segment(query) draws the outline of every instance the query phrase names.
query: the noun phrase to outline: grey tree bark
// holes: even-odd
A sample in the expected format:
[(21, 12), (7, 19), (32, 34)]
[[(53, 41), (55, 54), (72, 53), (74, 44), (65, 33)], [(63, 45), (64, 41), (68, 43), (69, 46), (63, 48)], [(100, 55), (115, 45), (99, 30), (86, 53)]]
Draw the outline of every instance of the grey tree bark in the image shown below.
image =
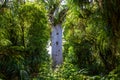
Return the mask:
[[(62, 47), (62, 23), (63, 23), (65, 19), (66, 13), (68, 10), (68, 8), (63, 6), (62, 5), (62, 0), (56, 0), (58, 1), (54, 0), (46, 0), (47, 4), (49, 3), (48, 7), (49, 9), (49, 10), (48, 14), (50, 23), (52, 27), (50, 28), (52, 28), (51, 37), (52, 51), (52, 66), (54, 70), (57, 66), (58, 65), (62, 64), (63, 62)], [(61, 6), (64, 8), (59, 7)]]
[(58, 24), (52, 27), (51, 42), (52, 40), (52, 58), (53, 62), (52, 60), (52, 66), (54, 70), (58, 65), (62, 64), (63, 60), (62, 49), (62, 28), (61, 24)]

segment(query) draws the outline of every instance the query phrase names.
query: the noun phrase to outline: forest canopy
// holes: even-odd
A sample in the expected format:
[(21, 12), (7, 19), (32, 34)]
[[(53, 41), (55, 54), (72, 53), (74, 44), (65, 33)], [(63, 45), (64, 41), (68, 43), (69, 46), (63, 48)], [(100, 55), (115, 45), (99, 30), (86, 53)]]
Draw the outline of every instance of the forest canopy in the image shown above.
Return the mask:
[[(120, 11), (120, 1), (118, 0), (60, 0), (1, 0), (0, 3), (0, 80), (119, 80), (120, 78), (120, 28), (119, 30), (120, 24), (120, 15), (119, 17)], [(50, 55), (48, 50), (51, 46), (52, 47)]]

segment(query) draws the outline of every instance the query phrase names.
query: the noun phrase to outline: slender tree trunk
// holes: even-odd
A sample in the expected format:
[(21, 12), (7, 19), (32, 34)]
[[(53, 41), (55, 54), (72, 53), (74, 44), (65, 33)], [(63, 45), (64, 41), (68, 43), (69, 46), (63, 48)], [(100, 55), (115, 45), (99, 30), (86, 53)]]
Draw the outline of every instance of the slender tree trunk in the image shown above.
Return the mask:
[(62, 29), (61, 24), (57, 24), (57, 25), (52, 27), (52, 35), (51, 33), (52, 37), (51, 35), (52, 45), (52, 59), (53, 61), (52, 66), (54, 70), (57, 66), (58, 65), (62, 64), (63, 60), (62, 51)]
[(25, 48), (25, 40), (24, 37), (25, 39), (24, 30), (24, 26), (23, 25), (21, 26), (22, 32), (22, 44)]

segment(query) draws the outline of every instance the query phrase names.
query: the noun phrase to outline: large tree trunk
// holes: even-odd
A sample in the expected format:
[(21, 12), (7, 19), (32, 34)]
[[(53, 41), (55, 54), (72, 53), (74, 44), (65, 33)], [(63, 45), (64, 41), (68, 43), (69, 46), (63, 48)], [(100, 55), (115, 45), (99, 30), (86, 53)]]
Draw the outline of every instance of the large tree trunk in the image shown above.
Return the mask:
[(53, 62), (52, 60), (52, 66), (54, 70), (57, 66), (58, 65), (62, 64), (63, 60), (62, 51), (62, 29), (61, 24), (57, 24), (57, 25), (52, 27), (52, 34), (51, 38), (52, 42), (52, 58)]

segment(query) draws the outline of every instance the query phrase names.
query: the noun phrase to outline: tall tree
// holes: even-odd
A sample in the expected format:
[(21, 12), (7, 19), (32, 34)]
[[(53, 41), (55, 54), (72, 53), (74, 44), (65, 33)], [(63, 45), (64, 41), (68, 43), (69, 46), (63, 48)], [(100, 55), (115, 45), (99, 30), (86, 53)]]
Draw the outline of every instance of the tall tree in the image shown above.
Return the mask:
[(62, 4), (63, 0), (45, 0), (45, 1), (47, 5), (48, 12), (49, 18), (51, 25), (52, 30), (51, 34), (52, 48), (52, 59), (53, 60), (52, 63), (53, 61), (52, 66), (54, 68), (58, 65), (62, 64), (63, 60), (62, 49), (62, 24), (65, 18), (66, 12), (67, 12), (67, 8), (65, 8)]

